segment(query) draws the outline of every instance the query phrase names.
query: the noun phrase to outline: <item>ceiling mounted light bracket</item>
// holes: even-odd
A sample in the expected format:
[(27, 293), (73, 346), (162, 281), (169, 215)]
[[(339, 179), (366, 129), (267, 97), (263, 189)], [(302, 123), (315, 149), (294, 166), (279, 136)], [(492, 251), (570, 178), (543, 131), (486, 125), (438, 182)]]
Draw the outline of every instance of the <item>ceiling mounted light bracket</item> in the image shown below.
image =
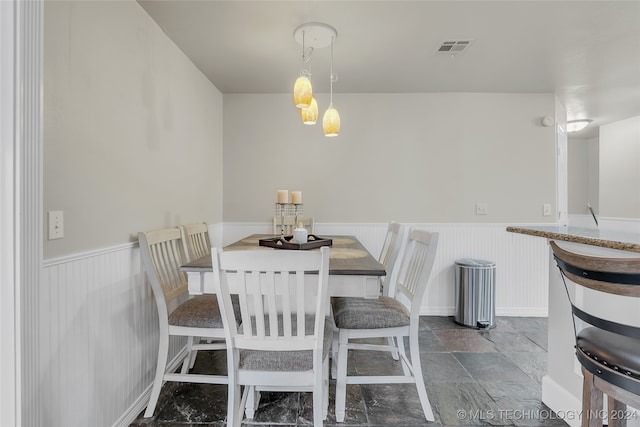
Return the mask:
[(327, 24), (319, 22), (308, 22), (300, 25), (293, 30), (294, 38), (298, 44), (310, 47), (309, 58), (314, 49), (328, 47), (337, 36), (337, 32), (335, 28)]

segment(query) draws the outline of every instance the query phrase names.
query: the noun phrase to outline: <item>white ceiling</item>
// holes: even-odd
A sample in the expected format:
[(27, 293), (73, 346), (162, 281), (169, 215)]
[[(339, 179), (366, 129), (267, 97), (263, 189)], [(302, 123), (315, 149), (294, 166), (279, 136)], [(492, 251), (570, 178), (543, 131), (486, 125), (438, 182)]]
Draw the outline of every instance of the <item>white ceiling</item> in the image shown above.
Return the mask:
[[(589, 118), (595, 122), (575, 136), (587, 138), (598, 135), (597, 126), (640, 114), (640, 1), (323, 1), (297, 1), (137, 0), (164, 31), (222, 93), (288, 93), (301, 68), (302, 47), (294, 40), (293, 31), (299, 24), (315, 21), (332, 25), (339, 32), (334, 47), (334, 70), (339, 79), (334, 85), (334, 93), (487, 92), (556, 93), (560, 102), (567, 108), (568, 119)], [(315, 50), (311, 60), (314, 90), (328, 93), (330, 48)], [(441, 41), (471, 39), (473, 44), (462, 53), (454, 56), (435, 53)]]

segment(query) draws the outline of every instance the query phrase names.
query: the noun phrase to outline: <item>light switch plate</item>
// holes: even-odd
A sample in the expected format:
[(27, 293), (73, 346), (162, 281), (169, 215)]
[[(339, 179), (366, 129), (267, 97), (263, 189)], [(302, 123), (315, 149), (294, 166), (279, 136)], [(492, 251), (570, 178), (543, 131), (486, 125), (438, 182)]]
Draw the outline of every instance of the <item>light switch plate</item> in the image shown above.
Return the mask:
[(51, 240), (62, 238), (64, 237), (64, 230), (63, 211), (48, 211), (48, 239)]
[(543, 216), (550, 216), (552, 215), (551, 208), (551, 204), (543, 204)]
[(476, 203), (476, 215), (487, 215), (488, 213), (488, 204), (486, 203)]

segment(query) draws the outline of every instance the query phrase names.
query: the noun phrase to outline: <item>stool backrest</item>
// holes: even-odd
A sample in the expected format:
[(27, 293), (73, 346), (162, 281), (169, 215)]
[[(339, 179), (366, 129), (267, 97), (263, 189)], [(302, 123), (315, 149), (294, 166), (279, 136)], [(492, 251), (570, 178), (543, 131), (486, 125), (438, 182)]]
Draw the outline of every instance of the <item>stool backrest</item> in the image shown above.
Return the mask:
[[(574, 316), (587, 324), (615, 333), (640, 339), (640, 327), (624, 324), (619, 320), (612, 320), (623, 300), (619, 297), (640, 297), (640, 258), (614, 258), (590, 256), (568, 251), (558, 246), (557, 242), (551, 241), (550, 245), (558, 267), (562, 276)], [(583, 288), (598, 292), (588, 294), (577, 289), (570, 289), (571, 283)], [(612, 299), (605, 294), (610, 294), (616, 296), (618, 303), (611, 303)], [(577, 333), (583, 325), (576, 324), (574, 318), (574, 324)], [(613, 315), (602, 315), (607, 311)]]

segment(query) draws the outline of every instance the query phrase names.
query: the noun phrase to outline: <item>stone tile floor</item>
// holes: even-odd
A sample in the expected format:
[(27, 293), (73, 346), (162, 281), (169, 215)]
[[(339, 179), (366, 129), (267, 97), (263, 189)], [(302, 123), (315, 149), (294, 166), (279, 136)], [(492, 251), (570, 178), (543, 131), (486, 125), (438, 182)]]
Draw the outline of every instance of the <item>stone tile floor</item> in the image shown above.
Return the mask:
[[(497, 317), (496, 328), (488, 330), (475, 330), (454, 324), (452, 317), (422, 316), (421, 321), (420, 342), (423, 373), (435, 417), (435, 423), (427, 423), (423, 416), (414, 384), (352, 385), (347, 386), (347, 415), (344, 423), (336, 424), (334, 412), (335, 381), (331, 381), (328, 419), (324, 422), (326, 426), (456, 426), (460, 425), (567, 426), (541, 402), (541, 378), (546, 373), (547, 353), (547, 318)], [(224, 426), (226, 415), (226, 386), (177, 383), (165, 383), (153, 418), (145, 419), (140, 414), (131, 427), (159, 427)], [(310, 393), (263, 393), (260, 405), (253, 420), (245, 420), (243, 425), (276, 426), (312, 425), (312, 401)], [(363, 374), (370, 372), (401, 372), (398, 364), (385, 353), (379, 353), (352, 351), (350, 355), (349, 368)], [(226, 372), (224, 352), (199, 353), (194, 370), (201, 372)]]

